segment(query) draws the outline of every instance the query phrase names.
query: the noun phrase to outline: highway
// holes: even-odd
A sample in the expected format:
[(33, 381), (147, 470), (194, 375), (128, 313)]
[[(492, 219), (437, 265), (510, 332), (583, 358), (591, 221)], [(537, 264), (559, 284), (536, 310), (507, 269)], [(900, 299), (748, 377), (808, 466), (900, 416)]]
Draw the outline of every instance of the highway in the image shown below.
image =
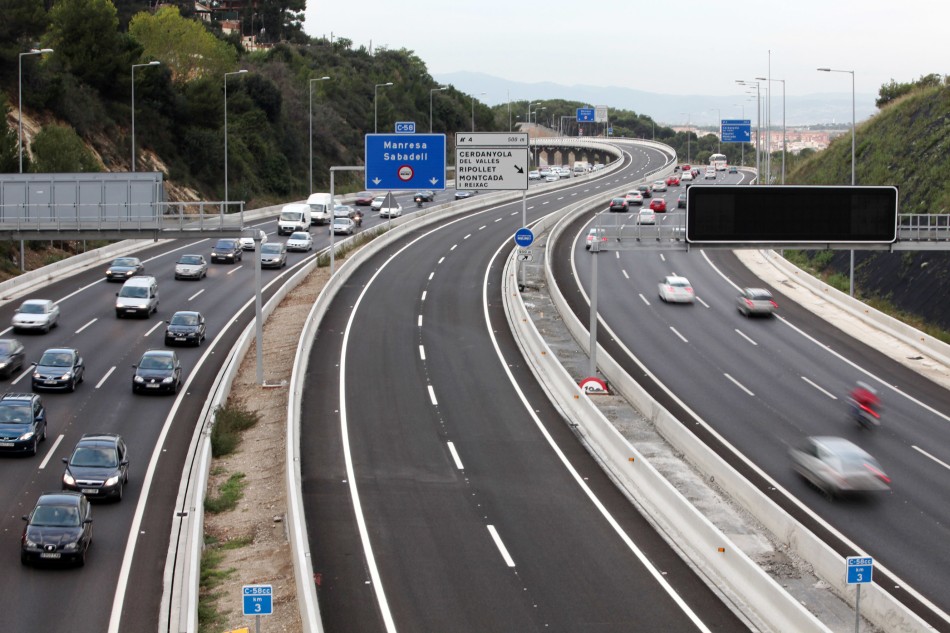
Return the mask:
[[(791, 512), (829, 541), (843, 556), (866, 552), (897, 578), (876, 571), (874, 578), (923, 615), (927, 610), (908, 593), (908, 584), (946, 613), (950, 610), (945, 542), (950, 538), (950, 513), (940, 492), (950, 488), (950, 417), (950, 393), (873, 349), (870, 331), (868, 344), (853, 339), (785, 298), (779, 288), (771, 288), (779, 305), (777, 319), (746, 319), (734, 306), (738, 287), (763, 285), (730, 251), (630, 250), (601, 253), (599, 268), (600, 343), (635, 376), (645, 373), (631, 358), (636, 357), (657, 380), (644, 379), (650, 391), (690, 425), (689, 408), (729, 443), (719, 451)], [(787, 450), (809, 435), (837, 435), (853, 440), (877, 458), (892, 479), (892, 491), (867, 498), (828, 500), (793, 473)], [(570, 232), (576, 238), (558, 247), (556, 274), (561, 284), (574, 289), (578, 279), (590, 296), (590, 255), (584, 250), (584, 237), (594, 221), (590, 216), (578, 220)], [(873, 432), (863, 431), (849, 419), (844, 398), (858, 378), (872, 383), (880, 389), (885, 407), (882, 426)], [(657, 284), (668, 273), (688, 277), (698, 297), (693, 305), (664, 304), (658, 299)], [(589, 308), (581, 292), (567, 292), (575, 313), (587, 324)], [(742, 465), (735, 454), (745, 455), (770, 481)], [(681, 187), (672, 187), (663, 195), (674, 203)], [(720, 173), (719, 180), (735, 182), (739, 176)], [(928, 619), (938, 627), (948, 624), (932, 615)], [(680, 209), (660, 218), (671, 223)]]

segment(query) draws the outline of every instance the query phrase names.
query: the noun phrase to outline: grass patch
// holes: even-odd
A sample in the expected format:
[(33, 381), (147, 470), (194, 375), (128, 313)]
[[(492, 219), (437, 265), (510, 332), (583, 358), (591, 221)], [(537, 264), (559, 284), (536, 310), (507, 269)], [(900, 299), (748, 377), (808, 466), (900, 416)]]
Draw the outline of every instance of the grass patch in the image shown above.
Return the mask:
[(212, 514), (216, 514), (234, 509), (242, 497), (245, 484), (244, 480), (245, 476), (243, 473), (234, 473), (228, 479), (220, 488), (219, 495), (212, 497), (207, 495), (204, 504), (205, 512)]
[[(388, 231), (389, 229), (382, 225), (372, 228), (356, 234), (352, 239), (348, 239), (336, 246), (334, 253), (336, 259), (344, 259), (351, 252), (359, 248)], [(317, 259), (317, 267), (328, 267), (330, 264), (330, 259), (329, 250), (319, 255)]]
[(230, 403), (215, 410), (215, 419), (211, 433), (211, 445), (213, 458), (233, 453), (241, 443), (241, 432), (254, 426), (259, 420), (258, 414), (249, 411), (241, 407)]
[(901, 321), (945, 343), (950, 344), (950, 332), (930, 324), (925, 321), (916, 315), (900, 310), (887, 300), (882, 298), (873, 297), (864, 300), (865, 303), (875, 309)]
[(218, 601), (222, 594), (213, 590), (230, 577), (237, 570), (233, 568), (220, 569), (220, 565), (223, 559), (222, 548), (211, 546), (207, 544), (202, 554), (199, 588), (198, 620), (199, 626), (199, 633), (215, 633), (224, 629), (230, 611), (218, 612)]

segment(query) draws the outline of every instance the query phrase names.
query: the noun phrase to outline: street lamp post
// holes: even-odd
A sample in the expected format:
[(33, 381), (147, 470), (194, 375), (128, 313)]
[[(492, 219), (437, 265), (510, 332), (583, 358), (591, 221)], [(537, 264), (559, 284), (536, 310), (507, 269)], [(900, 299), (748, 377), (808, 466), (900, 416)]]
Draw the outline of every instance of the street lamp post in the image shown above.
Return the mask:
[(230, 72), (224, 74), (224, 147), (225, 151), (224, 168), (224, 202), (229, 203), (228, 185), (228, 144), (227, 105), (227, 76), (247, 73), (247, 69), (242, 69), (238, 71)]
[(319, 78), (310, 78), (308, 83), (309, 85), (309, 114), (308, 118), (309, 124), (309, 184), (308, 195), (313, 192), (313, 155), (312, 118), (312, 109), (313, 87), (314, 82), (329, 80), (330, 76), (324, 76)]
[(392, 86), (394, 82), (386, 82), (388, 83), (376, 84), (374, 86), (374, 133), (378, 133), (378, 113), (377, 104), (378, 88)]
[(142, 67), (155, 66), (160, 65), (160, 61), (152, 61), (144, 64), (133, 64), (131, 67), (131, 78), (132, 82), (131, 93), (131, 144), (132, 152), (131, 171), (135, 173), (136, 161), (135, 126), (135, 68)]
[[(774, 82), (780, 82), (782, 85), (782, 107), (783, 111), (782, 124), (783, 132), (782, 155), (782, 184), (785, 185), (785, 156), (787, 147), (786, 136), (785, 105), (785, 79), (768, 79), (767, 81)], [(756, 79), (766, 81), (765, 78), (758, 78)]]
[(447, 90), (447, 86), (443, 86), (434, 89), (430, 89), (430, 120), (429, 133), (431, 134), (433, 130), (433, 100), (432, 100), (434, 92)]
[(761, 118), (761, 109), (760, 82), (757, 80), (753, 82), (751, 81), (736, 80), (737, 85), (750, 86), (755, 83), (756, 90), (757, 112), (756, 135), (756, 141), (755, 145), (756, 153), (756, 171), (757, 175), (756, 180), (758, 184), (762, 184), (760, 165), (760, 153), (761, 142), (760, 138)]
[(690, 135), (691, 121), (691, 113), (683, 112), (679, 114), (687, 116), (687, 127), (686, 131), (687, 135), (688, 147), (687, 163), (691, 164), (691, 140)]
[[(851, 185), (856, 186), (856, 174), (855, 170), (856, 164), (855, 159), (856, 135), (855, 98), (855, 70), (840, 70), (828, 68), (818, 68), (817, 71), (847, 73), (851, 74), (852, 80), (852, 140), (851, 163)], [(850, 255), (849, 295), (854, 297), (854, 250), (852, 248)]]
[(710, 108), (710, 110), (714, 110), (717, 112), (717, 116), (719, 127), (719, 133), (718, 135), (719, 141), (717, 145), (717, 153), (721, 153), (721, 140), (722, 128), (721, 109), (717, 108)]
[[(472, 95), (471, 101), (472, 107), (471, 120), (472, 128), (472, 132), (476, 131), (475, 130), (475, 120), (474, 116), (475, 100), (475, 95)], [(481, 92), (483, 93), (479, 93), (479, 96), (483, 96), (487, 93)]]
[(19, 163), (19, 173), (23, 173), (23, 152), (22, 129), (22, 59), (24, 56), (44, 54), (53, 52), (53, 49), (47, 48), (42, 49), (32, 49), (27, 52), (19, 53), (18, 58), (18, 141)]

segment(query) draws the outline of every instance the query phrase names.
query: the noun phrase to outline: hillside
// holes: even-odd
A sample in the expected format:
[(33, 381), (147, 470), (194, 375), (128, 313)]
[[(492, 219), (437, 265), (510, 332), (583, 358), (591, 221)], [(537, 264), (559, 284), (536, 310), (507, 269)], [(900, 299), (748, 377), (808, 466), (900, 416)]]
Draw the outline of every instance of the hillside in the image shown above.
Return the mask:
[[(858, 185), (896, 185), (899, 189), (900, 213), (950, 213), (950, 86), (944, 81), (940, 86), (917, 89), (887, 105), (874, 117), (858, 126), (856, 140), (856, 180)], [(944, 330), (950, 329), (950, 251), (921, 251), (886, 253), (856, 250), (855, 280), (856, 294), (871, 303), (889, 304), (899, 311), (914, 315)], [(851, 157), (851, 135), (841, 136), (827, 149), (798, 164), (788, 175), (788, 184), (840, 185), (850, 183)], [(841, 250), (830, 256), (808, 253), (826, 275), (838, 274), (847, 279), (849, 254)]]

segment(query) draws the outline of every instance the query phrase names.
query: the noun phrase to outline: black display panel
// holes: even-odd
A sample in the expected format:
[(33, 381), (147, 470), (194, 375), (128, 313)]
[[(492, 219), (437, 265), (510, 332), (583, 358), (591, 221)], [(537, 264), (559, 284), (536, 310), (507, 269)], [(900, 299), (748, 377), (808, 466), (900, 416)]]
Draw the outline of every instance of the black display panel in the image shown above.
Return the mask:
[(686, 224), (686, 241), (692, 243), (768, 243), (772, 244), (835, 243), (893, 243), (897, 240), (898, 190), (892, 186), (768, 186), (692, 185), (687, 191)]

